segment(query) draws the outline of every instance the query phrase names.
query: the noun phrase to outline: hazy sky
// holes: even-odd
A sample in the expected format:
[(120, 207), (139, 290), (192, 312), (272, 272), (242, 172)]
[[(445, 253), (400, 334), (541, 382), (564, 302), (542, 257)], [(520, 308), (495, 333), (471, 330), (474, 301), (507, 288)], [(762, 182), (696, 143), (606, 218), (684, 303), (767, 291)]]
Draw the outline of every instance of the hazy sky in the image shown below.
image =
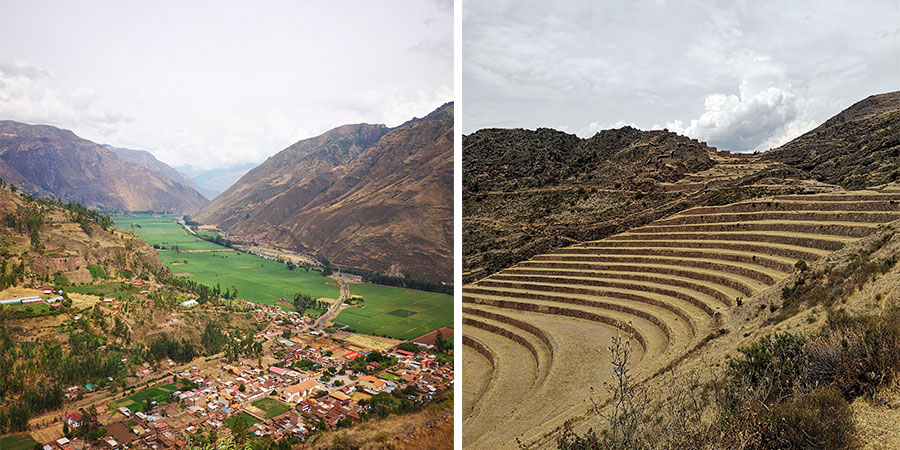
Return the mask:
[(579, 0), (557, 1), (463, 0), (463, 133), (489, 127), (555, 128), (587, 137), (599, 130), (630, 124), (643, 129), (665, 127), (731, 150), (767, 149), (794, 138), (866, 96), (900, 89), (900, 0), (867, 1), (689, 1)]
[(77, 135), (97, 142), (150, 151), (161, 160), (174, 166), (226, 167), (249, 162), (258, 162), (295, 142), (346, 123), (369, 122), (395, 126), (415, 116), (421, 117), (453, 98), (453, 0), (366, 1), (317, 2), (307, 1), (270, 1), (262, 2), (210, 1), (22, 1), (0, 0), (0, 119), (49, 124), (73, 130)]

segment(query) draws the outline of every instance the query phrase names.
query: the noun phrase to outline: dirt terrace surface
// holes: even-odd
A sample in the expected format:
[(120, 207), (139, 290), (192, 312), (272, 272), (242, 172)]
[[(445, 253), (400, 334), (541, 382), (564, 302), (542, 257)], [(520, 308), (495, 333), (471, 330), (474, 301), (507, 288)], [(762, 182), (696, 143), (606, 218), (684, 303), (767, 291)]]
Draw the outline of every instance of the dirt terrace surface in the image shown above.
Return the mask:
[(602, 382), (610, 380), (609, 347), (612, 335), (627, 334), (638, 354), (634, 369), (639, 378), (647, 378), (679, 359), (727, 326), (728, 311), (739, 303), (775, 289), (775, 285), (793, 273), (798, 260), (810, 264), (900, 218), (900, 192), (883, 190), (764, 197), (721, 206), (695, 207), (605, 239), (581, 243), (536, 256), (463, 288), (464, 357), (463, 442), (466, 449), (517, 448), (516, 438), (526, 445), (553, 446), (547, 435), (561, 428), (568, 418), (584, 415), (590, 405), (589, 399), (603, 400)]

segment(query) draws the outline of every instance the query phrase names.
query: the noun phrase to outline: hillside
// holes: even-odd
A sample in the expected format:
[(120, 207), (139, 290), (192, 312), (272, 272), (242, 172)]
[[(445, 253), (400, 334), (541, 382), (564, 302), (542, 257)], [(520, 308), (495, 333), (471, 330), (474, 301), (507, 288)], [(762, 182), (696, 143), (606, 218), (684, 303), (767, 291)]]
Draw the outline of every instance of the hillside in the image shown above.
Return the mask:
[(752, 184), (775, 173), (774, 164), (762, 164), (741, 156), (718, 152), (704, 143), (665, 131), (644, 131), (625, 127), (617, 130), (605, 130), (588, 139), (549, 129), (527, 130), (486, 129), (463, 137), (463, 233), (464, 281), (468, 282), (555, 247), (606, 236), (703, 202), (730, 195), (728, 188), (743, 184)]
[(464, 281), (471, 282), (540, 253), (577, 242), (602, 238), (693, 206), (719, 204), (762, 195), (815, 191), (838, 185), (851, 190), (873, 187), (897, 180), (900, 175), (900, 92), (872, 96), (851, 106), (813, 130), (776, 149), (759, 155), (731, 154), (666, 131), (642, 131), (627, 127), (616, 130), (605, 130), (586, 140), (556, 130), (485, 129), (463, 137), (463, 233)]
[(216, 225), (232, 234), (268, 245), (292, 249), (314, 254), (341, 266), (437, 281), (452, 281), (452, 203), (453, 105), (447, 104), (421, 119), (415, 119), (393, 129), (380, 125), (359, 124), (342, 126), (317, 137), (299, 142), (273, 156), (247, 174), (193, 217), (197, 222)]
[(900, 194), (891, 189), (807, 195), (776, 195), (719, 206), (696, 207), (604, 239), (576, 244), (537, 256), (463, 288), (464, 358), (464, 445), (468, 448), (517, 448), (516, 437), (538, 449), (548, 447), (563, 428), (576, 426), (580, 433), (599, 425), (585, 403), (588, 398), (605, 405), (609, 393), (592, 389), (614, 377), (610, 339), (623, 333), (631, 347), (631, 374), (637, 382), (654, 379), (665, 384), (664, 372), (690, 358), (705, 373), (723, 365), (720, 360), (769, 333), (773, 324), (796, 332), (799, 324), (821, 324), (822, 312), (793, 321), (793, 316), (820, 304), (831, 317), (858, 290), (877, 305), (856, 309), (873, 315), (898, 299), (896, 285), (884, 284), (880, 274), (891, 272), (890, 279), (896, 279), (896, 228), (900, 215)]
[(139, 165), (150, 170), (164, 175), (183, 186), (202, 193), (200, 187), (189, 177), (168, 165), (155, 158), (150, 152), (143, 150), (134, 150), (130, 149), (104, 146), (115, 154), (118, 158), (126, 162)]
[(900, 91), (868, 97), (856, 103), (809, 132), (778, 148), (764, 154), (765, 159), (784, 163), (805, 171), (811, 178), (851, 189), (858, 189), (900, 180)]
[(164, 174), (121, 159), (107, 147), (78, 137), (70, 131), (46, 125), (31, 125), (10, 121), (0, 121), (0, 177), (17, 185), (27, 192), (39, 196), (57, 196), (67, 202), (76, 201), (90, 208), (103, 208), (124, 211), (160, 211), (182, 213), (196, 211), (208, 201), (197, 191), (170, 178)]
[(66, 281), (57, 284), (93, 282), (94, 278), (88, 266), (100, 267), (107, 274), (116, 274), (127, 270), (135, 275), (142, 274), (154, 275), (168, 271), (159, 261), (155, 250), (142, 241), (114, 229), (111, 223), (104, 223), (89, 212), (76, 206), (67, 206), (35, 199), (9, 190), (9, 185), (4, 182), (5, 187), (0, 188), (0, 237), (0, 249), (5, 267), (22, 263), (42, 280), (55, 281)]

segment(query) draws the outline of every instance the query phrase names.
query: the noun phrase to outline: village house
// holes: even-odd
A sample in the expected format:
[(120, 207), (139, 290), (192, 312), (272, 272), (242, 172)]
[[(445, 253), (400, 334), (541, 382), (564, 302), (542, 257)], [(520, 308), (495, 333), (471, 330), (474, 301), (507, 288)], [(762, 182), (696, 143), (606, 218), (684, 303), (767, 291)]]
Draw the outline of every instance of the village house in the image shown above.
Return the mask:
[(67, 424), (72, 427), (80, 427), (83, 423), (83, 416), (81, 412), (77, 411), (71, 411), (66, 413), (65, 419)]
[(385, 381), (372, 376), (364, 376), (359, 379), (358, 386), (363, 389), (376, 393), (383, 391), (386, 386), (386, 382)]
[(315, 379), (310, 379), (303, 382), (284, 388), (281, 393), (281, 399), (289, 403), (298, 403), (320, 388), (320, 384)]

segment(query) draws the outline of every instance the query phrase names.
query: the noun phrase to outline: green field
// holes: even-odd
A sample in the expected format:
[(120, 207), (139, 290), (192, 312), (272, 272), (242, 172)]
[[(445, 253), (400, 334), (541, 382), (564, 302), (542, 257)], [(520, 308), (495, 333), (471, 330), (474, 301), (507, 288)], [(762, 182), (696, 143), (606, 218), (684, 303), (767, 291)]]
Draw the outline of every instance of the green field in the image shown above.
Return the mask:
[(264, 397), (253, 402), (252, 405), (262, 410), (266, 413), (266, 419), (270, 419), (278, 416), (290, 410), (290, 406), (272, 397)]
[(400, 339), (412, 339), (444, 326), (453, 327), (453, 297), (449, 295), (368, 284), (351, 284), (351, 294), (361, 296), (364, 300), (364, 308), (355, 307), (343, 310), (335, 319), (336, 323), (346, 324), (359, 333), (383, 335)]
[(32, 450), (37, 443), (28, 433), (24, 433), (20, 434), (16, 434), (0, 437), (0, 449), (5, 450)]
[[(273, 304), (281, 298), (291, 299), (299, 292), (318, 298), (339, 298), (339, 287), (325, 284), (334, 282), (321, 276), (320, 272), (301, 268), (291, 271), (282, 263), (235, 251), (200, 239), (190, 234), (177, 222), (178, 216), (171, 215), (158, 217), (140, 215), (113, 217), (117, 228), (130, 232), (134, 223), (134, 232), (149, 244), (168, 248), (159, 251), (160, 260), (175, 274), (189, 274), (188, 278), (213, 287), (218, 284), (223, 291), (234, 286), (238, 291), (238, 297), (257, 303)], [(352, 308), (342, 312), (335, 321), (348, 325), (360, 333), (381, 335), (402, 339), (412, 339), (443, 326), (453, 326), (453, 296), (370, 284), (352, 284), (351, 294), (365, 298), (365, 308)], [(319, 316), (323, 311), (307, 310), (308, 315)], [(204, 252), (187, 252), (182, 250), (215, 250)], [(179, 250), (168, 250), (177, 245)], [(289, 311), (293, 308), (281, 306)]]
[(161, 403), (170, 398), (171, 393), (177, 390), (176, 384), (169, 383), (169, 384), (159, 386), (143, 390), (121, 399), (113, 401), (109, 405), (109, 409), (114, 410), (123, 406), (129, 408), (132, 412), (145, 411), (146, 401), (147, 399)]
[[(292, 299), (294, 294), (301, 292), (317, 298), (338, 298), (340, 288), (324, 284), (334, 282), (321, 276), (320, 272), (313, 270), (308, 272), (304, 269), (288, 270), (284, 264), (245, 253), (234, 251), (191, 235), (177, 223), (177, 216), (151, 217), (153, 216), (114, 216), (117, 228), (130, 232), (132, 223), (139, 225), (134, 228), (135, 233), (149, 244), (172, 248), (177, 244), (179, 251), (159, 250), (159, 258), (174, 273), (191, 273), (188, 278), (214, 287), (217, 283), (223, 290), (237, 287), (238, 297), (257, 303), (273, 304), (281, 298)], [(180, 250), (218, 250), (209, 252), (185, 252)]]

